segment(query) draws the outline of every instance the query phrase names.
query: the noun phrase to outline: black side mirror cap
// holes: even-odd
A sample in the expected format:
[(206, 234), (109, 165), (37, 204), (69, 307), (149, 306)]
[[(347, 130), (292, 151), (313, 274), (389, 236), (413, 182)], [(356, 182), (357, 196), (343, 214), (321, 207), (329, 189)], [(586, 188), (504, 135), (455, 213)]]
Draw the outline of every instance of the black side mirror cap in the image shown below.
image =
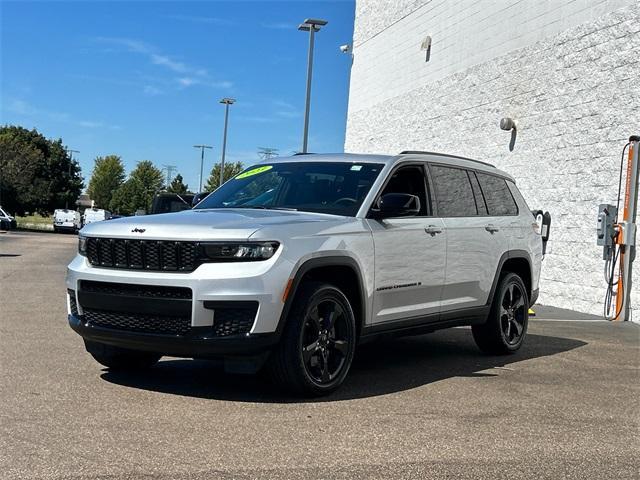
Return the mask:
[(377, 219), (399, 217), (415, 216), (419, 214), (421, 207), (420, 199), (416, 195), (401, 193), (389, 193), (381, 196), (377, 203), (376, 207), (372, 208), (370, 212), (370, 216)]

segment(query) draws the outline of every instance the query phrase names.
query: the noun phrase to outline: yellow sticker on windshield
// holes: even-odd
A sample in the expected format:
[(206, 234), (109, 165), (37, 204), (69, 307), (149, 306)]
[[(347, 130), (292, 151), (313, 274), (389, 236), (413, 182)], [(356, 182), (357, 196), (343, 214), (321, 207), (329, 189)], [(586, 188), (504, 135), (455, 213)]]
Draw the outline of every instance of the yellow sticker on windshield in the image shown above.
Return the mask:
[(273, 168), (271, 165), (266, 166), (258, 167), (257, 167), (242, 173), (236, 176), (235, 179), (242, 179), (255, 175), (265, 172)]

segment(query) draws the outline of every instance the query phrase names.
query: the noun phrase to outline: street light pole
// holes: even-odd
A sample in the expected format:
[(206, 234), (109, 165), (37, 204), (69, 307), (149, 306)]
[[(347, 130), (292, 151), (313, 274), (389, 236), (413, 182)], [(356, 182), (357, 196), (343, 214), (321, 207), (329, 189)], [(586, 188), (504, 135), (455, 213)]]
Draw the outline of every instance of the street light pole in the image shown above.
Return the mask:
[(235, 103), (235, 99), (229, 98), (224, 98), (220, 100), (220, 103), (225, 104), (225, 118), (224, 125), (223, 142), (221, 158), (220, 169), (220, 177), (219, 188), (224, 182), (224, 172), (226, 149), (227, 134), (228, 126), (228, 122), (229, 106), (234, 103)]
[(308, 133), (311, 93), (312, 71), (313, 63), (314, 41), (314, 34), (320, 30), (320, 27), (326, 25), (328, 22), (324, 20), (316, 19), (305, 19), (303, 23), (299, 25), (298, 30), (303, 31), (309, 31), (309, 43), (307, 69), (306, 94), (305, 108), (303, 134), (302, 153), (307, 153), (308, 141)]
[(196, 148), (200, 148), (201, 150), (201, 160), (200, 167), (199, 184), (199, 188), (198, 193), (202, 192), (202, 185), (203, 171), (204, 153), (205, 149), (211, 149), (214, 147), (206, 145), (202, 144), (204, 145), (195, 145), (192, 147)]

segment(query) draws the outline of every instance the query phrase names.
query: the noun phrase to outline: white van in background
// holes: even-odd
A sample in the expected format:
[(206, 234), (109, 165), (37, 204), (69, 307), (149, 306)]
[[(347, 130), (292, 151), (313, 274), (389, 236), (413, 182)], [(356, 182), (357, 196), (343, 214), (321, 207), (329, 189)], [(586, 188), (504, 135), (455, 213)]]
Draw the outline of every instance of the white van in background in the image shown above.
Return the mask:
[(87, 208), (84, 213), (83, 226), (88, 224), (99, 221), (103, 221), (109, 219), (112, 213), (103, 209), (93, 208)]
[(82, 226), (82, 218), (80, 212), (74, 210), (64, 209), (57, 209), (54, 211), (53, 222), (54, 232), (68, 231), (77, 232)]

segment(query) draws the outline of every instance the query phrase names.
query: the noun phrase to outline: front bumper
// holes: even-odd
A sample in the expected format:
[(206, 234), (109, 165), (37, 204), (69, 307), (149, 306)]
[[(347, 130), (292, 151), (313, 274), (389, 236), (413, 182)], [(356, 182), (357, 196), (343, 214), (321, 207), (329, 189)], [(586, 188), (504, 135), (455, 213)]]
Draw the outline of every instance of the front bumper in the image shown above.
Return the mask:
[(169, 356), (197, 358), (210, 358), (243, 357), (258, 356), (267, 352), (278, 342), (280, 336), (276, 333), (258, 334), (251, 334), (223, 337), (213, 337), (211, 328), (203, 327), (192, 328), (189, 334), (184, 336), (164, 335), (116, 330), (89, 325), (83, 321), (81, 317), (69, 313), (68, 318), (70, 327), (86, 340), (139, 351), (147, 351)]

